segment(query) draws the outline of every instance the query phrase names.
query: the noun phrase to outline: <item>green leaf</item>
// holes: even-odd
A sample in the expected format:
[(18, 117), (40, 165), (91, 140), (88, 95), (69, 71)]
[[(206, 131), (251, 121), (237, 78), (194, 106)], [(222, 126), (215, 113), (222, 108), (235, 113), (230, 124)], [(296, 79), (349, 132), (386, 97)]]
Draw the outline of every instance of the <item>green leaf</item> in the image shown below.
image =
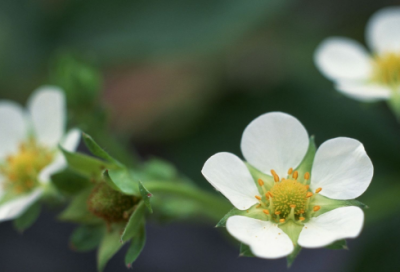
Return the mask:
[(324, 196), (320, 194), (314, 194), (311, 199), (310, 205), (313, 206), (321, 206), (320, 210), (315, 213), (316, 216), (323, 214), (332, 210), (340, 207), (355, 206), (365, 209), (369, 207), (368, 206), (361, 202), (357, 200), (341, 200), (331, 199)]
[(255, 256), (251, 251), (250, 247), (248, 245), (241, 243), (240, 246), (240, 252), (239, 256), (242, 257), (255, 257)]
[(263, 219), (264, 215), (265, 216), (259, 209), (257, 210), (254, 206), (246, 210), (240, 210), (236, 208), (232, 208), (217, 224), (216, 227), (225, 227), (226, 225), (226, 221), (227, 221), (229, 217), (236, 215), (246, 216), (247, 217)]
[(107, 163), (92, 157), (86, 155), (81, 153), (74, 153), (67, 151), (60, 146), (60, 148), (64, 155), (67, 161), (70, 168), (85, 177), (97, 179), (100, 179), (103, 171), (107, 169), (113, 168), (113, 165), (107, 164)]
[(130, 173), (127, 169), (108, 169), (108, 175), (119, 191), (125, 194), (130, 195), (140, 196), (139, 187), (138, 181), (134, 179)]
[(37, 202), (33, 204), (23, 213), (23, 214), (13, 221), (14, 225), (14, 226), (17, 230), (21, 232), (27, 229), (36, 221), (40, 214), (41, 209), (41, 205)]
[(81, 252), (89, 251), (95, 249), (100, 243), (104, 234), (105, 230), (103, 225), (83, 225), (76, 229), (75, 229), (70, 238), (70, 245), (72, 249)]
[(178, 176), (178, 172), (173, 164), (170, 163), (161, 159), (155, 158), (153, 158), (147, 161), (146, 161), (143, 168), (143, 172), (149, 177), (156, 179), (169, 180), (176, 180), (177, 176)]
[(347, 245), (347, 241), (344, 239), (336, 241), (331, 244), (327, 246), (326, 247), (326, 248), (334, 250), (348, 249)]
[(103, 179), (107, 185), (111, 187), (112, 189), (117, 191), (121, 191), (115, 184), (114, 182), (109, 175), (109, 173), (107, 169), (105, 171), (104, 169), (103, 175)]
[(52, 175), (51, 179), (52, 183), (57, 189), (59, 191), (65, 194), (72, 195), (73, 195), (85, 188), (86, 188), (91, 185), (91, 184), (87, 178), (82, 176), (83, 175), (78, 174), (70, 169), (67, 169), (63, 171)]
[(144, 221), (141, 225), (139, 230), (137, 234), (132, 238), (131, 243), (127, 252), (125, 256), (125, 262), (128, 268), (129, 267), (130, 267), (133, 262), (137, 259), (145, 245), (146, 241), (146, 234)]
[(91, 136), (85, 133), (82, 133), (82, 136), (86, 146), (90, 150), (92, 154), (109, 162), (119, 167), (124, 167), (122, 164), (111, 156), (95, 142)]
[(299, 245), (295, 245), (294, 248), (293, 252), (289, 255), (287, 257), (287, 264), (288, 268), (290, 268), (297, 257), (301, 250), (301, 247)]
[(126, 241), (127, 241), (136, 235), (143, 220), (145, 213), (145, 206), (144, 201), (141, 201), (138, 205), (135, 210), (130, 217), (128, 222), (121, 237), (121, 240), (125, 242)]
[(76, 195), (71, 202), (67, 208), (57, 217), (61, 220), (66, 221), (89, 224), (101, 224), (103, 221), (99, 218), (93, 215), (88, 209), (87, 205), (87, 201), (90, 195), (92, 188), (87, 188)]
[(140, 180), (139, 183), (139, 190), (143, 201), (150, 213), (154, 212), (153, 211), (151, 206), (150, 199), (152, 195), (144, 186)]
[(316, 147), (314, 139), (314, 136), (311, 136), (310, 139), (309, 146), (306, 154), (299, 166), (295, 170), (299, 172), (299, 179), (300, 181), (304, 179), (304, 174), (307, 172), (311, 173), (311, 171), (315, 155), (316, 151)]
[(101, 242), (98, 250), (97, 259), (97, 266), (99, 271), (103, 271), (103, 270), (107, 263), (118, 251), (123, 245), (120, 240), (120, 234), (118, 230), (115, 230), (111, 232), (106, 232)]

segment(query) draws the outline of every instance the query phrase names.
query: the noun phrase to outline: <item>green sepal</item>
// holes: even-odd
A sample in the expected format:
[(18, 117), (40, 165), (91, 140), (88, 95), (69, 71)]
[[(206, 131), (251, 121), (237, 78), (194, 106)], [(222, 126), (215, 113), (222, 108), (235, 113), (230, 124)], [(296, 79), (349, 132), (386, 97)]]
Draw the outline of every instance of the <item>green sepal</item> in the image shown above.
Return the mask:
[(116, 186), (117, 190), (125, 194), (130, 195), (139, 196), (141, 195), (139, 191), (138, 181), (134, 179), (130, 173), (127, 169), (108, 169), (107, 173), (113, 184)]
[(302, 248), (298, 245), (296, 245), (295, 244), (294, 249), (291, 254), (287, 256), (287, 267), (290, 268), (300, 252)]
[(90, 151), (92, 154), (121, 168), (125, 167), (118, 161), (111, 156), (102, 148), (95, 142), (91, 136), (85, 133), (82, 133), (82, 137), (86, 146)]
[(138, 205), (135, 210), (130, 217), (128, 222), (122, 234), (121, 238), (120, 238), (122, 242), (128, 241), (129, 240), (136, 235), (139, 230), (142, 221), (143, 221), (145, 213), (145, 206), (144, 201), (141, 201)]
[(150, 201), (150, 197), (151, 199), (152, 194), (146, 189), (141, 181), (139, 181), (139, 191), (141, 195), (143, 201), (145, 205), (151, 214), (152, 213), (153, 213), (152, 207)]
[(295, 170), (298, 171), (299, 175), (299, 179), (300, 181), (304, 179), (304, 174), (307, 172), (311, 173), (311, 171), (315, 155), (316, 151), (316, 147), (314, 139), (314, 135), (310, 137), (309, 146), (305, 156), (300, 164)]
[(265, 221), (265, 218), (263, 218), (263, 214), (259, 209), (258, 211), (255, 207), (255, 205), (247, 210), (240, 210), (236, 208), (232, 208), (217, 224), (215, 227), (226, 227), (226, 221), (227, 221), (229, 217), (236, 215), (244, 216), (252, 218), (260, 219), (264, 219)]
[(97, 263), (98, 271), (103, 271), (103, 270), (107, 263), (119, 250), (123, 245), (123, 244), (120, 240), (120, 234), (119, 230), (115, 230), (111, 232), (106, 232), (101, 241), (97, 254)]
[(73, 195), (91, 185), (91, 184), (87, 178), (75, 172), (70, 169), (66, 169), (61, 172), (52, 175), (51, 180), (52, 184), (55, 186), (58, 191), (67, 195)]
[(58, 217), (59, 220), (88, 224), (101, 224), (103, 221), (99, 218), (93, 215), (88, 209), (87, 205), (87, 201), (91, 193), (91, 188), (87, 188), (76, 195), (73, 199), (69, 205)]
[(74, 250), (80, 252), (84, 252), (92, 250), (96, 248), (100, 243), (105, 232), (105, 227), (101, 224), (99, 225), (84, 225), (79, 227), (75, 229), (70, 238), (70, 247)]
[(145, 245), (146, 241), (146, 234), (144, 220), (143, 220), (138, 232), (137, 233), (132, 239), (129, 247), (127, 252), (125, 256), (125, 264), (126, 264), (128, 268), (130, 268), (132, 263), (137, 259)]
[(260, 195), (264, 195), (262, 188), (259, 186), (258, 181), (260, 178), (264, 183), (264, 187), (268, 190), (269, 190), (273, 187), (274, 183), (274, 180), (272, 176), (266, 174), (261, 172), (257, 169), (252, 166), (248, 163), (247, 162), (245, 163), (249, 171), (252, 176), (257, 187), (259, 191)]
[(336, 241), (331, 244), (327, 246), (326, 247), (326, 248), (334, 250), (340, 250), (344, 249), (346, 250), (348, 249), (347, 245), (347, 241), (344, 239)]
[(114, 182), (109, 175), (108, 169), (107, 169), (103, 171), (103, 179), (106, 184), (111, 188), (114, 190), (119, 191), (121, 191), (115, 184)]
[(36, 202), (30, 206), (25, 212), (12, 222), (14, 226), (18, 231), (22, 232), (32, 226), (35, 221), (36, 221), (40, 214), (41, 208), (40, 202)]
[(361, 202), (357, 200), (341, 200), (331, 199), (320, 194), (314, 194), (312, 197), (310, 204), (312, 206), (321, 206), (320, 210), (315, 213), (315, 217), (340, 207), (355, 206), (364, 209), (368, 208), (368, 206)]
[(249, 246), (245, 244), (241, 243), (240, 246), (240, 252), (239, 256), (242, 257), (256, 257), (252, 252)]
[(113, 168), (113, 165), (107, 163), (95, 158), (86, 155), (81, 153), (74, 153), (67, 151), (60, 146), (59, 147), (67, 161), (70, 168), (85, 177), (97, 179), (101, 178), (101, 175), (104, 170), (107, 169)]

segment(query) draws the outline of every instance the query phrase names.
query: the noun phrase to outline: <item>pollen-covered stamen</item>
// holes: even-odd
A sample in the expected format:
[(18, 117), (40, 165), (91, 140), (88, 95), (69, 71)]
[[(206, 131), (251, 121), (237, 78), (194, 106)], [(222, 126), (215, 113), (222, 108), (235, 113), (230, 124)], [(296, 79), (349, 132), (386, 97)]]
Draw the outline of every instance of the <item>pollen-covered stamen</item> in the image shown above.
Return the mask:
[(319, 206), (314, 206), (313, 209), (314, 213), (315, 212), (319, 211), (321, 207)]
[(271, 170), (271, 173), (273, 177), (275, 182), (278, 182), (279, 181), (279, 177), (274, 170)]
[(259, 186), (263, 186), (264, 184), (263, 180), (262, 179), (258, 179), (258, 182)]
[(304, 176), (304, 180), (308, 180), (310, 177), (310, 176), (309, 172), (306, 172)]
[(315, 192), (316, 193), (317, 193), (321, 192), (322, 188), (320, 187), (316, 189)]
[(298, 171), (296, 171), (293, 173), (293, 177), (296, 181), (298, 177)]
[(288, 171), (288, 175), (291, 175), (293, 171), (293, 168), (290, 168)]
[(377, 82), (381, 84), (392, 86), (396, 86), (400, 85), (400, 53), (387, 53), (380, 56), (375, 56), (373, 64), (373, 70), (372, 79)]
[(255, 197), (257, 200), (261, 200), (262, 198), (260, 196), (256, 195)]
[(10, 190), (16, 193), (22, 193), (29, 192), (38, 185), (38, 176), (41, 170), (52, 162), (53, 158), (53, 153), (46, 148), (40, 145), (32, 138), (30, 138), (25, 142), (21, 143), (18, 150), (15, 154), (9, 155), (6, 160), (0, 167), (0, 174), (4, 177), (4, 181), (3, 185), (5, 190)]
[(310, 198), (313, 194), (312, 192), (307, 192), (306, 197), (306, 198)]
[(263, 212), (264, 214), (269, 215), (270, 214), (269, 210), (264, 209)]

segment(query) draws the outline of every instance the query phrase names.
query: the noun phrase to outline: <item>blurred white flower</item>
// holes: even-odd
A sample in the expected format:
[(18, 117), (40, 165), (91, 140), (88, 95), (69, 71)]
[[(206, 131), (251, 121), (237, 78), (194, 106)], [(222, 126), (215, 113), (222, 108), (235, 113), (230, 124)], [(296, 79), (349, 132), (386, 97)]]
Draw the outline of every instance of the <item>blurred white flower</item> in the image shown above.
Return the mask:
[(67, 164), (58, 147), (59, 142), (66, 149), (72, 151), (76, 149), (80, 139), (80, 132), (74, 128), (64, 137), (66, 119), (65, 98), (63, 92), (58, 87), (44, 86), (35, 91), (30, 97), (26, 111), (17, 104), (11, 101), (0, 100), (0, 221), (16, 218), (24, 212), (27, 208), (41, 197), (45, 186), (50, 180), (52, 174), (65, 168)]
[[(373, 175), (373, 166), (362, 144), (356, 140), (342, 137), (329, 140), (322, 144), (315, 154), (311, 173), (302, 173), (303, 177), (294, 169), (298, 168), (305, 157), (309, 146), (309, 138), (306, 130), (298, 120), (290, 115), (278, 111), (262, 115), (251, 122), (244, 131), (241, 142), (241, 150), (248, 164), (269, 176), (270, 181), (260, 179), (255, 181), (249, 169), (241, 159), (230, 153), (218, 153), (209, 158), (202, 169), (202, 173), (209, 182), (228, 199), (238, 210), (247, 210), (246, 216), (235, 215), (228, 218), (226, 226), (231, 235), (243, 243), (249, 245), (254, 255), (264, 258), (277, 258), (289, 255), (296, 245), (309, 248), (326, 246), (337, 240), (357, 237), (362, 229), (364, 218), (362, 210), (357, 207), (324, 207), (325, 211), (320, 216), (315, 215), (321, 208), (316, 199), (317, 193), (331, 199), (346, 200), (357, 198), (368, 188)], [(299, 231), (294, 235), (290, 226), (297, 226)]]
[(382, 9), (375, 13), (368, 22), (366, 29), (366, 41), (372, 52), (371, 54), (359, 43), (350, 39), (339, 37), (332, 37), (325, 40), (320, 44), (315, 53), (314, 59), (317, 66), (324, 75), (333, 81), (337, 90), (350, 97), (363, 101), (373, 101), (390, 99), (393, 93), (400, 93), (400, 7), (392, 7)]

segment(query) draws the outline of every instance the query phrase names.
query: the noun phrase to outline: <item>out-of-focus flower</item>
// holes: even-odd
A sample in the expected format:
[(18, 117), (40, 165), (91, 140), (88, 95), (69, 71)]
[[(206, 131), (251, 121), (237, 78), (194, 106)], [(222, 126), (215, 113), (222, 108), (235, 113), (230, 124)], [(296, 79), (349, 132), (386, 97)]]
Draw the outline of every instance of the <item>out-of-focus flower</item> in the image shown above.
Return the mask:
[(366, 190), (370, 183), (373, 175), (373, 166), (361, 143), (357, 140), (343, 137), (328, 140), (315, 152), (313, 141), (309, 141), (307, 131), (297, 119), (285, 113), (273, 112), (258, 117), (248, 125), (242, 136), (241, 149), (247, 163), (231, 153), (218, 153), (208, 159), (202, 170), (204, 177), (237, 208), (226, 221), (227, 230), (238, 240), (249, 246), (255, 256), (265, 258), (277, 258), (289, 255), (299, 246), (310, 248), (327, 246), (338, 240), (357, 237), (362, 229), (364, 218), (363, 211), (352, 202)]
[(79, 142), (80, 134), (78, 130), (73, 129), (64, 137), (66, 117), (64, 93), (58, 87), (44, 86), (35, 91), (30, 97), (26, 111), (14, 102), (4, 100), (0, 101), (0, 196), (0, 221), (16, 218), (22, 214), (27, 208), (42, 196), (50, 180), (52, 174), (61, 170), (68, 166), (58, 147), (59, 142), (66, 150), (75, 150)]
[(315, 53), (315, 62), (317, 66), (325, 76), (334, 81), (335, 87), (337, 90), (350, 97), (363, 101), (368, 101), (385, 100), (389, 99), (395, 94), (399, 95), (400, 91), (400, 7), (391, 7), (382, 9), (374, 14), (369, 21), (366, 28), (366, 41), (372, 52), (371, 54), (359, 43), (350, 39), (338, 37), (332, 37), (327, 39), (320, 44)]

